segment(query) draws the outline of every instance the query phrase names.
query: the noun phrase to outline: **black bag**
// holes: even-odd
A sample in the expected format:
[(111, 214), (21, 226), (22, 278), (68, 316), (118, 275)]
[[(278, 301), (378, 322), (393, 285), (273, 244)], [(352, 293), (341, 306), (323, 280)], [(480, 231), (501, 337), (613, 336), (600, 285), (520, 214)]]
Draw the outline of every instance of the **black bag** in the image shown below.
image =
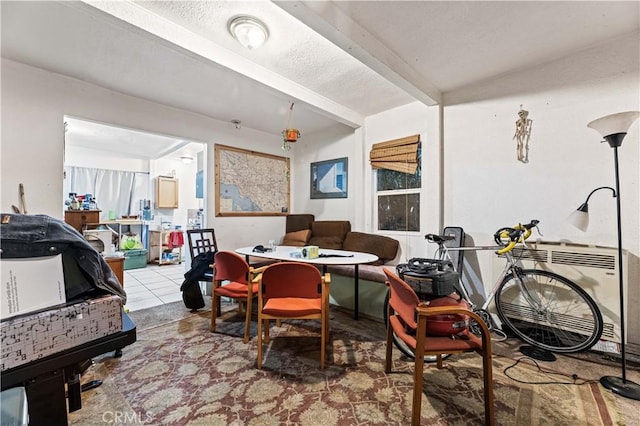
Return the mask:
[(210, 265), (214, 262), (214, 252), (209, 251), (204, 253), (199, 254), (192, 259), (191, 268), (189, 271), (185, 273), (185, 279), (180, 288), (185, 306), (193, 311), (203, 308), (205, 305), (204, 299), (198, 282), (205, 279), (205, 273), (212, 273)]
[(181, 287), (182, 293), (183, 302), (187, 308), (193, 311), (203, 308), (205, 305), (204, 299), (198, 281), (185, 281)]
[(400, 264), (396, 266), (396, 270), (401, 279), (411, 286), (420, 299), (429, 300), (436, 297), (447, 296), (455, 292), (460, 293), (457, 288), (459, 277), (458, 273), (453, 269), (453, 265), (450, 261), (445, 260), (418, 258), (412, 258), (405, 264)]

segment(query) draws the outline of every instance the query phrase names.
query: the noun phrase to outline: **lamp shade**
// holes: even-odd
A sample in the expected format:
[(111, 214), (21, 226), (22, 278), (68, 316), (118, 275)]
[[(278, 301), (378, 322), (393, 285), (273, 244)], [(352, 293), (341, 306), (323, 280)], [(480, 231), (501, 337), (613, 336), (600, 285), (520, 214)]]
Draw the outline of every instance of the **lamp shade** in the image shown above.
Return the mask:
[(579, 208), (573, 212), (568, 216), (567, 221), (572, 225), (581, 231), (586, 233), (589, 223), (589, 218), (588, 211), (584, 211)]
[(599, 132), (603, 138), (616, 134), (626, 134), (631, 126), (640, 116), (640, 112), (636, 111), (629, 111), (608, 115), (594, 120), (587, 124), (587, 127), (591, 128)]

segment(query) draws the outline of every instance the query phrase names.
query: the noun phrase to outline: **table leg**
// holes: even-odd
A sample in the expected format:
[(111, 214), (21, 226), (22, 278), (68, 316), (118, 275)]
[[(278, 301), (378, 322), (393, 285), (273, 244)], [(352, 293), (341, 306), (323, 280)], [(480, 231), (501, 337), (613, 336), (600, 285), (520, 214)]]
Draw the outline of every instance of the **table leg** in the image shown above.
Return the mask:
[(358, 321), (359, 313), (359, 269), (358, 264), (354, 264), (354, 269), (354, 319)]

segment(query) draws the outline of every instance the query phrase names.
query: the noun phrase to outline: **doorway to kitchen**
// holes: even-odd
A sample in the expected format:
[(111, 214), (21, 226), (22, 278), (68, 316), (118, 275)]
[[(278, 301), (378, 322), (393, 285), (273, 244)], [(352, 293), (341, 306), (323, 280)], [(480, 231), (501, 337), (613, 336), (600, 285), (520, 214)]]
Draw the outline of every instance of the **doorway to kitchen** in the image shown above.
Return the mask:
[[(162, 239), (157, 250), (152, 250), (150, 235), (160, 232), (162, 238), (168, 238), (172, 232), (205, 226), (203, 213), (206, 208), (206, 193), (207, 147), (205, 143), (125, 128), (65, 115), (64, 194), (74, 194), (78, 198), (93, 199), (93, 204), (79, 207), (98, 210), (97, 228), (113, 230), (114, 236), (111, 247), (102, 247), (106, 254), (123, 251), (132, 255), (125, 260), (125, 270), (144, 268), (149, 264), (188, 266), (188, 250), (180, 246), (180, 239), (174, 239), (169, 248)], [(71, 198), (60, 202), (65, 211), (72, 205)], [(174, 188), (167, 192), (165, 188)]]

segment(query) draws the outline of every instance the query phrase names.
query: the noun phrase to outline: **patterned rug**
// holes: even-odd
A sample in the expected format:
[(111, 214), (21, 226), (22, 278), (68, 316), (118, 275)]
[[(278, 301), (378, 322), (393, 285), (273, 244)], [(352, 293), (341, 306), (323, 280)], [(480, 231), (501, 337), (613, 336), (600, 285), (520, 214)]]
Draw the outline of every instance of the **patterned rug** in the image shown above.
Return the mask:
[[(138, 330), (138, 342), (124, 349), (122, 358), (100, 357), (83, 377), (83, 382), (97, 378), (104, 380), (104, 385), (83, 394), (83, 408), (69, 415), (69, 425), (87, 425), (113, 423), (164, 425), (410, 425), (412, 386), (412, 363), (394, 349), (394, 373), (384, 373), (385, 342), (382, 323), (360, 319), (357, 323), (344, 313), (332, 312), (330, 361), (324, 371), (318, 368), (319, 349), (315, 323), (294, 322), (271, 328), (273, 339), (265, 352), (262, 371), (255, 368), (257, 350), (254, 328), (251, 341), (245, 345), (242, 340), (243, 323), (240, 318), (228, 315), (218, 323), (218, 332), (211, 334), (208, 330), (208, 312), (199, 312), (155, 326)], [(496, 420), (497, 425), (608, 425), (625, 424), (614, 397), (596, 384), (574, 385), (540, 385), (522, 384), (505, 375), (502, 370), (515, 363), (511, 358), (495, 356), (493, 361)], [(445, 369), (439, 370), (433, 365), (426, 369), (422, 409), (422, 425), (472, 425), (484, 423), (481, 356), (470, 354), (448, 358)], [(524, 362), (509, 370), (509, 376), (527, 382), (541, 382), (540, 372)]]

